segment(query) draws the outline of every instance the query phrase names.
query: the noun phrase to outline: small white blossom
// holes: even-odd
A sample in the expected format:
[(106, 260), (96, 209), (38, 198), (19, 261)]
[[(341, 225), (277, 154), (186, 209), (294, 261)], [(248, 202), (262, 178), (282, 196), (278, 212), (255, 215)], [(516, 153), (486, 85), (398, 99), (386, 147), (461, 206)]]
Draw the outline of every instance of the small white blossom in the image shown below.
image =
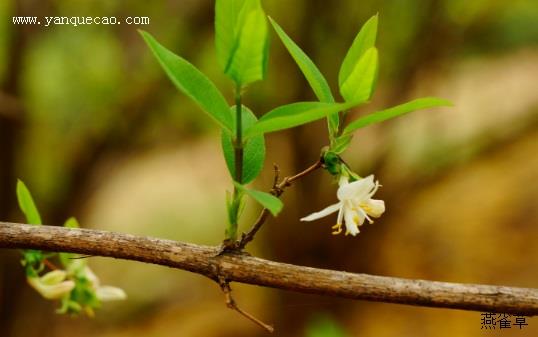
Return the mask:
[(84, 269), (84, 274), (89, 281), (90, 281), (98, 299), (103, 302), (109, 301), (124, 300), (127, 298), (126, 292), (120, 288), (109, 286), (101, 286), (99, 278), (96, 276), (90, 268), (86, 266)]
[(28, 277), (27, 280), (31, 287), (32, 287), (46, 299), (58, 299), (68, 294), (72, 291), (75, 286), (74, 282), (69, 280), (65, 281), (67, 274), (64, 270), (55, 270), (45, 274), (41, 277)]
[(320, 211), (309, 215), (301, 219), (301, 221), (313, 221), (334, 213), (338, 211), (337, 224), (332, 227), (334, 230), (332, 234), (336, 235), (341, 233), (343, 221), (345, 221), (346, 233), (354, 236), (359, 233), (359, 228), (367, 219), (369, 223), (373, 223), (371, 217), (378, 218), (384, 213), (385, 209), (384, 201), (371, 198), (380, 186), (377, 180), (374, 182), (373, 174), (367, 177), (350, 183), (347, 176), (341, 176), (339, 183), (339, 188), (337, 192), (338, 203), (331, 205)]

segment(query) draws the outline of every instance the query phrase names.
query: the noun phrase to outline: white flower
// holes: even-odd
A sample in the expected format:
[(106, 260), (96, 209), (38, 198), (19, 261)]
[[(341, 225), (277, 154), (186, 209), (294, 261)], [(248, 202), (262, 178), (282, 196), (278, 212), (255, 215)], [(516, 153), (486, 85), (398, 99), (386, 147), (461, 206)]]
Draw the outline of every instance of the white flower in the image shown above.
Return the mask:
[(313, 221), (331, 214), (338, 211), (337, 223), (332, 227), (334, 230), (332, 234), (336, 235), (342, 233), (342, 222), (345, 221), (346, 233), (354, 236), (359, 233), (358, 226), (362, 225), (366, 219), (369, 223), (373, 223), (372, 217), (378, 218), (384, 213), (385, 209), (384, 201), (380, 200), (371, 199), (379, 187), (378, 181), (374, 181), (373, 174), (368, 177), (349, 183), (348, 177), (342, 176), (340, 180), (337, 195), (339, 202), (320, 211), (309, 215), (301, 219), (301, 221)]
[(67, 275), (66, 271), (60, 270), (55, 270), (45, 274), (41, 277), (28, 277), (27, 280), (30, 285), (46, 299), (58, 299), (68, 294), (72, 291), (75, 286), (75, 282), (68, 280), (69, 281), (64, 281)]
[(101, 301), (105, 302), (108, 301), (125, 300), (127, 297), (126, 293), (120, 288), (109, 286), (101, 286), (99, 278), (96, 276), (90, 268), (86, 266), (84, 269), (84, 274), (89, 281), (91, 282), (92, 286), (96, 293), (97, 298)]

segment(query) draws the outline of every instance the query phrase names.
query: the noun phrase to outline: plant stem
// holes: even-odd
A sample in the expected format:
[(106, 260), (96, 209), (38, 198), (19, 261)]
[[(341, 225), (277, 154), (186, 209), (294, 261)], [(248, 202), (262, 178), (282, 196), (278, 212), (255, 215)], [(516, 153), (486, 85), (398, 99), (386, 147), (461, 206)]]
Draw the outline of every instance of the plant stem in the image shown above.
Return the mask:
[(238, 183), (242, 184), (243, 166), (243, 150), (242, 127), (242, 105), (241, 88), (239, 84), (236, 89), (235, 99), (236, 109), (236, 128), (235, 151), (235, 179)]
[[(243, 178), (243, 148), (242, 125), (242, 107), (241, 86), (238, 84), (236, 88), (235, 96), (236, 112), (236, 131), (234, 143), (234, 152), (235, 174), (234, 180), (241, 185)], [(229, 219), (230, 219), (228, 227), (226, 231), (226, 241), (229, 243), (233, 243), (237, 238), (237, 231), (239, 216), (241, 205), (241, 192), (234, 186), (233, 199), (232, 204), (229, 210), (230, 214)]]

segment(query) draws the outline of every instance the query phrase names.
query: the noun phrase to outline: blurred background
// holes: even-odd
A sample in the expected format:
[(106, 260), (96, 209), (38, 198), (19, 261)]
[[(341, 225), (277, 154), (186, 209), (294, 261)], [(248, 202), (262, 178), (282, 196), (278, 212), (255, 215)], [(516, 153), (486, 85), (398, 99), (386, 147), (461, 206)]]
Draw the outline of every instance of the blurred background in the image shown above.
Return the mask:
[[(330, 236), (333, 218), (302, 224), (298, 219), (335, 201), (335, 186), (328, 175), (320, 171), (299, 182), (284, 195), (286, 206), (280, 217), (269, 221), (248, 250), (264, 258), (301, 265), (409, 278), (531, 287), (538, 287), (538, 144), (538, 3), (534, 0), (335, 0), (262, 1), (266, 10), (313, 59), (336, 91), (337, 75), (341, 60), (363, 22), (378, 11), (380, 18), (378, 45), (381, 65), (378, 90), (371, 105), (354, 112), (355, 116), (426, 95), (451, 99), (455, 107), (422, 111), (359, 131), (344, 158), (359, 175), (375, 174), (383, 185), (376, 196), (386, 201), (387, 213), (373, 225), (365, 225), (358, 237)], [(137, 34), (137, 27), (151, 32), (164, 45), (194, 63), (214, 81), (232, 103), (232, 85), (217, 66), (213, 37), (213, 0), (126, 1), (112, 0), (1, 0), (0, 5), (0, 220), (24, 221), (15, 203), (15, 179), (22, 178), (32, 191), (47, 225), (61, 225), (68, 216), (77, 216), (82, 226), (215, 245), (222, 239), (225, 223), (225, 192), (231, 185), (220, 150), (219, 133), (205, 114), (174, 88)], [(105, 283), (125, 288), (129, 300), (103, 306), (94, 319), (64, 317), (53, 313), (58, 304), (43, 300), (26, 285), (16, 250), (0, 252), (0, 335), (4, 337), (123, 336), (265, 336), (260, 328), (226, 308), (220, 290), (208, 279), (179, 270), (102, 258), (90, 258), (89, 263)], [(277, 336), (337, 337), (354, 336), (475, 336), (481, 332), (481, 313), (343, 300), (233, 284), (239, 305), (275, 326)], [(268, 78), (249, 87), (245, 102), (258, 116), (277, 106), (299, 100), (314, 100), (315, 96), (280, 42), (273, 33)], [(314, 162), (328, 139), (324, 120), (304, 127), (268, 135), (266, 168), (256, 183), (261, 190), (271, 187), (273, 161), (288, 176)], [(12, 25), (12, 16), (148, 16), (149, 26), (62, 26)], [(487, 332), (491, 335), (538, 336), (538, 320), (530, 318), (526, 328)], [(259, 208), (250, 204), (243, 220), (243, 230), (253, 221)]]

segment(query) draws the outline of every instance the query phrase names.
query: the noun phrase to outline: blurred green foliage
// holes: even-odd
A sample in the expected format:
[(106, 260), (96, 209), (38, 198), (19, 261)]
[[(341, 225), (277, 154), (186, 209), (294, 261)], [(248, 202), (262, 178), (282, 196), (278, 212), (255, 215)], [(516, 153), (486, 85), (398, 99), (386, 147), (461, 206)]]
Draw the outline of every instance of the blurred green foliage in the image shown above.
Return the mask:
[[(91, 143), (119, 130), (129, 131), (130, 112), (123, 110), (127, 102), (133, 101), (162, 76), (135, 33), (135, 27), (94, 26), (63, 26), (34, 28), (28, 50), (24, 55), (21, 88), (29, 126), (23, 155), (19, 165), (39, 198), (45, 198), (46, 203), (53, 204), (69, 183), (74, 157), (80, 156)], [(454, 1), (398, 0), (320, 3), (301, 0), (289, 2), (269, 0), (263, 2), (267, 12), (304, 46), (335, 88), (338, 61), (333, 55), (343, 55), (361, 24), (378, 11), (381, 20), (379, 40), (382, 66), (381, 81), (400, 76), (409, 66), (408, 59), (417, 57), (417, 46), (425, 29), (439, 29), (453, 47), (446, 47), (445, 43), (430, 41), (429, 48), (450, 48), (446, 55), (453, 63), (460, 54), (478, 54), (538, 43), (538, 7), (534, 1)], [(28, 15), (133, 15), (150, 16), (152, 25), (144, 28), (161, 37), (163, 44), (171, 46), (197, 65), (223, 89), (227, 81), (220, 72), (214, 55), (212, 17), (212, 2), (159, 2), (83, 1), (75, 3), (57, 0), (44, 11), (26, 9)], [(153, 95), (141, 119), (144, 125), (139, 127), (136, 134), (129, 134), (130, 141), (151, 144), (168, 139), (177, 139), (206, 130), (194, 105), (165, 85)], [(303, 81), (282, 51), (282, 46), (276, 46), (271, 57), (275, 72), (265, 83), (255, 85), (247, 100), (254, 109), (261, 105), (266, 112), (278, 102), (285, 102), (302, 91)], [(0, 3), (0, 61), (8, 55), (13, 30), (18, 28), (9, 22), (16, 9), (15, 0)], [(6, 61), (0, 63), (0, 74), (5, 74)], [(282, 83), (282, 77), (287, 78), (287, 83)]]
[[(488, 121), (499, 120), (504, 131), (510, 129), (506, 142), (517, 136), (516, 115), (501, 116), (489, 107), (507, 105), (506, 111), (526, 110), (513, 97), (522, 93), (535, 97), (535, 83), (521, 78), (531, 73), (538, 41), (538, 3), (534, 0), (384, 0), (380, 1), (262, 0), (264, 8), (303, 49), (323, 72), (333, 92), (337, 92), (338, 67), (360, 26), (370, 17), (379, 12), (378, 46), (380, 53), (379, 93), (372, 98), (397, 104), (408, 98), (418, 78), (435, 77), (461, 91), (466, 101), (456, 101), (448, 119), (429, 119), (423, 114), (381, 131), (365, 130), (350, 160), (386, 175), (383, 189), (391, 214), (356, 241), (329, 239), (321, 227), (290, 226), (317, 202), (333, 200), (318, 189), (330, 186), (324, 181), (309, 181), (285, 197), (297, 202), (265, 236), (258, 249), (281, 260), (346, 270), (457, 281), (494, 282), (534, 287), (536, 254), (527, 240), (535, 234), (536, 211), (532, 204), (537, 193), (532, 193), (536, 137), (492, 156), (490, 133), (471, 143), (444, 143), (439, 130), (458, 135), (472, 128), (489, 127)], [(135, 30), (139, 27), (152, 33), (160, 42), (198, 66), (232, 102), (232, 83), (222, 72), (215, 55), (212, 1), (198, 0), (141, 1), (99, 0), (4, 0), (0, 2), (0, 79), (6, 92), (15, 93), (20, 109), (14, 159), (6, 163), (30, 185), (45, 219), (59, 223), (76, 209), (92, 221), (83, 222), (109, 229), (212, 244), (219, 242), (224, 212), (220, 181), (228, 179), (210, 171), (219, 164), (219, 153), (203, 142), (209, 137), (212, 143), (219, 137), (197, 106), (170, 84)], [(221, 300), (211, 286), (172, 270), (108, 260), (100, 264), (110, 277), (127, 285), (134, 298), (123, 323), (133, 330), (104, 332), (102, 336), (162, 335), (200, 323), (193, 337), (208, 329), (207, 314), (213, 311), (217, 329), (211, 336), (222, 336), (221, 326), (242, 324), (241, 319), (224, 315)], [(399, 335), (473, 336), (480, 325), (473, 313), (431, 311), (395, 306), (345, 302), (332, 305), (341, 313), (347, 330), (378, 337)], [(314, 94), (273, 31), (267, 80), (253, 84), (245, 98), (245, 105), (262, 113), (295, 100), (315, 100)], [(11, 24), (11, 15), (84, 15), (149, 16), (152, 24), (142, 27), (71, 26), (22, 27)], [(393, 182), (403, 170), (401, 162), (391, 167), (389, 159), (410, 156), (424, 148), (434, 155), (419, 157), (419, 170), (438, 165), (454, 169), (484, 153), (488, 161), (469, 170), (448, 171), (447, 179), (425, 191), (428, 181), (414, 170), (400, 186)], [(278, 155), (266, 161), (292, 162), (286, 172), (317, 155), (294, 157), (294, 151), (316, 143), (326, 129), (322, 126), (268, 138), (268, 149)], [(261, 296), (255, 289), (250, 299), (267, 310), (260, 315), (282, 323), (282, 336), (301, 336), (310, 312), (321, 308), (291, 311)], [(54, 321), (36, 306), (27, 307), (45, 323), (27, 324), (27, 313), (8, 307), (20, 329), (50, 327)], [(337, 323), (328, 319), (315, 319), (306, 332), (308, 336), (346, 336)], [(478, 91), (514, 82), (515, 90), (472, 98)], [(160, 165), (153, 160), (169, 148), (187, 151)], [(514, 253), (495, 256), (497, 247), (511, 247)], [(278, 299), (283, 303), (292, 302), (293, 295), (285, 293)], [(483, 81), (459, 82), (473, 74)], [(99, 200), (89, 204), (91, 194), (99, 192)], [(139, 286), (152, 283), (152, 292)], [(521, 124), (528, 128), (534, 125), (525, 119)], [(164, 309), (178, 303), (180, 310)], [(85, 335), (94, 335), (97, 330), (87, 329)], [(507, 61), (489, 62), (505, 56)], [(245, 330), (245, 337), (258, 333)], [(422, 132), (429, 138), (413, 137)], [(16, 77), (16, 88), (8, 88)], [(177, 184), (180, 193), (170, 192)], [(115, 176), (119, 167), (125, 175)], [(380, 327), (379, 320), (391, 322)]]
[(305, 337), (346, 337), (350, 336), (329, 316), (319, 314), (313, 318), (312, 318), (306, 329)]

